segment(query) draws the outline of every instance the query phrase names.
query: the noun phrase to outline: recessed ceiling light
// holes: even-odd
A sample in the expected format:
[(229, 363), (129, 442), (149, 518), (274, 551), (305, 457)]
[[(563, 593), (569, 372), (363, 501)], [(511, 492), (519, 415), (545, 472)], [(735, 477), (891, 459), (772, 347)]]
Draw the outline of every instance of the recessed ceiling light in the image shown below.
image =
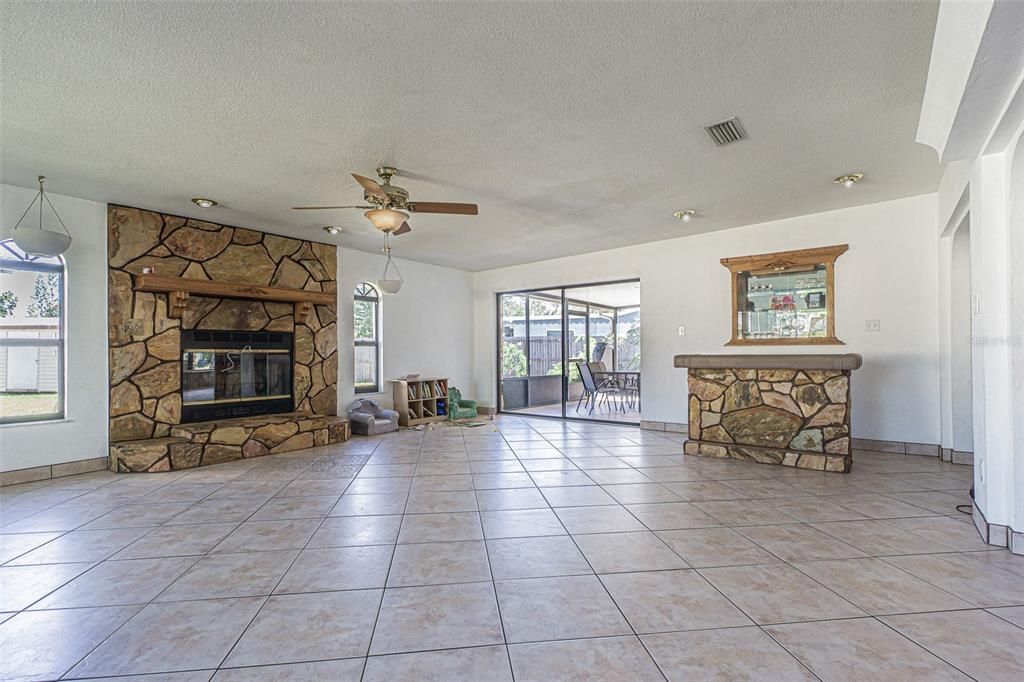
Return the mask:
[(340, 234), (343, 230), (343, 228), (336, 226), (324, 226), (322, 229), (326, 232), (331, 235), (336, 235)]
[(197, 197), (190, 200), (201, 208), (210, 208), (217, 205), (218, 203), (217, 201), (207, 198)]
[(836, 184), (840, 184), (847, 188), (851, 188), (864, 177), (864, 173), (850, 173), (837, 177), (832, 181)]
[(689, 221), (696, 215), (696, 211), (692, 209), (687, 209), (676, 211), (673, 216), (684, 221)]

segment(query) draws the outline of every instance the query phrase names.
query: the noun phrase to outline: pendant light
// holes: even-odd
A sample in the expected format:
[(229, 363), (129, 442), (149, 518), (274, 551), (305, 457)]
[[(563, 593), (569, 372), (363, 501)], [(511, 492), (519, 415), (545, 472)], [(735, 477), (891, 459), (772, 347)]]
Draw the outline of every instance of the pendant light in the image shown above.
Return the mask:
[[(24, 212), (12, 231), (12, 237), (16, 245), (28, 255), (42, 257), (59, 257), (71, 246), (72, 238), (59, 215), (43, 189), (44, 176), (38, 176), (39, 190)], [(44, 202), (48, 205), (63, 229), (64, 233), (43, 229), (43, 214)], [(21, 224), (38, 199), (39, 204), (38, 229), (27, 226), (21, 229)]]
[[(393, 262), (391, 256), (391, 248), (389, 242), (390, 232), (385, 232), (385, 243), (383, 251), (386, 255), (386, 262), (383, 274), (378, 284), (383, 293), (389, 295), (398, 293), (404, 281), (397, 267)], [(393, 274), (389, 271), (393, 270)]]

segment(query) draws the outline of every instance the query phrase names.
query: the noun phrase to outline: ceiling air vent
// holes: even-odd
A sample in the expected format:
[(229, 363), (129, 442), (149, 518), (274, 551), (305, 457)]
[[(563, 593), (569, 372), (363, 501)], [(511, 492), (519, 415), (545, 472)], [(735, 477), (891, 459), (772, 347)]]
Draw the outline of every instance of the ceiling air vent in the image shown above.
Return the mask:
[(712, 124), (703, 127), (705, 131), (716, 146), (723, 146), (746, 138), (746, 134), (737, 118), (732, 116), (731, 118)]

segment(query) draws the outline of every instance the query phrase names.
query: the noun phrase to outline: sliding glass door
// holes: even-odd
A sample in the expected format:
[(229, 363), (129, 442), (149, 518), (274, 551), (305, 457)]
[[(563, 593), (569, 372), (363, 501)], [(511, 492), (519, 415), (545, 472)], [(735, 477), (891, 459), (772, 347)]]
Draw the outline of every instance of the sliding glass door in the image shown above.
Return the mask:
[(640, 284), (636, 280), (501, 293), (497, 295), (498, 325), (497, 341), (499, 410), (526, 415), (632, 423), (640, 422)]

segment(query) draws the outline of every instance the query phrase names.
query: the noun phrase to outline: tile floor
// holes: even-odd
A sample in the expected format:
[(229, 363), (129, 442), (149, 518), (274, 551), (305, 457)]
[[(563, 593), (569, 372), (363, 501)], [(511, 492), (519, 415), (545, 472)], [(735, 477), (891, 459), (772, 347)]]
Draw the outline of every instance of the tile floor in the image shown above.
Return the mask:
[(491, 426), (408, 431), (327, 448), (165, 474), (90, 474), (0, 489), (0, 679), (9, 680), (78, 679), (241, 680), (865, 680), (1024, 680), (1024, 559), (986, 546), (955, 505), (965, 501), (973, 470), (934, 459), (857, 451), (853, 474), (842, 475), (680, 455), (682, 436), (617, 426), (502, 417)]

